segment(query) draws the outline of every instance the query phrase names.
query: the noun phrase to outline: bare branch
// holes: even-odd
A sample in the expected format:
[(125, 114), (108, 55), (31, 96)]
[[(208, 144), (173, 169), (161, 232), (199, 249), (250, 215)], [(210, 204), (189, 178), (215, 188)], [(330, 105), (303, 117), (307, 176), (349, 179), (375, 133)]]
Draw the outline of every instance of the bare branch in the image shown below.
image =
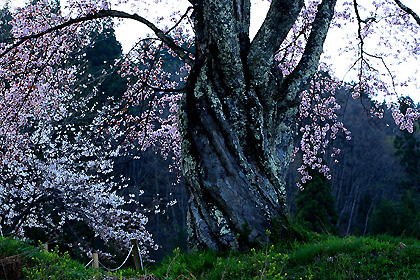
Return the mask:
[(365, 51), (364, 46), (365, 42), (364, 41), (364, 37), (362, 33), (362, 24), (366, 24), (369, 29), (369, 25), (373, 22), (377, 22), (375, 18), (368, 18), (364, 20), (361, 18), (358, 6), (357, 0), (353, 0), (353, 5), (355, 12), (358, 25), (358, 31), (357, 35), (359, 40), (359, 53), (360, 53), (359, 57), (356, 61), (350, 68), (349, 70), (355, 66), (359, 61), (360, 64), (358, 76), (359, 80), (359, 86), (361, 90), (363, 87), (363, 65), (367, 65), (368, 69), (380, 72), (370, 65), (368, 61), (365, 57), (365, 55), (372, 58), (380, 60), (383, 65), (386, 69), (392, 81), (392, 85), (395, 93), (396, 93), (396, 89), (394, 77), (391, 72), (383, 57), (370, 54)]
[(135, 20), (144, 24), (148, 27), (154, 32), (155, 32), (156, 36), (172, 49), (175, 53), (189, 65), (193, 65), (194, 61), (190, 56), (188, 52), (181, 47), (176, 45), (174, 41), (155, 25), (151, 22), (137, 14), (130, 14), (122, 11), (110, 10), (102, 10), (95, 14), (90, 14), (83, 17), (72, 19), (66, 22), (38, 33), (20, 38), (16, 39), (19, 40), (0, 54), (0, 58), (1, 58), (11, 51), (25, 42), (31, 39), (35, 39), (43, 36), (54, 31), (60, 30), (70, 25), (82, 22), (98, 19), (110, 17), (131, 19)]
[(357, 2), (356, 0), (353, 0), (353, 4), (355, 11), (356, 17), (360, 27), (360, 23), (364, 23), (366, 24), (372, 21), (376, 22), (376, 18), (372, 17), (368, 18), (363, 20), (360, 15)]
[[(368, 56), (377, 59), (379, 59), (382, 63), (384, 67), (385, 67), (387, 71), (389, 76), (391, 77), (393, 89), (395, 93), (396, 91), (395, 89), (396, 87), (394, 76), (390, 70), (383, 57), (382, 56), (378, 56), (370, 54), (366, 52), (363, 52)], [(379, 70), (374, 69), (377, 71)]]
[(416, 13), (411, 9), (405, 5), (399, 0), (394, 0), (395, 3), (404, 11), (409, 14), (416, 20), (417, 24), (419, 24), (420, 26), (420, 18), (418, 14)]
[(359, 87), (362, 88), (363, 65), (364, 61), (365, 63), (366, 61), (364, 57), (365, 52), (364, 51), (364, 39), (362, 33), (362, 23), (365, 23), (366, 25), (366, 22), (362, 20), (359, 12), (357, 0), (353, 0), (353, 4), (356, 16), (358, 27), (358, 37), (360, 41), (359, 45), (360, 51), (360, 67), (358, 77), (359, 75)]

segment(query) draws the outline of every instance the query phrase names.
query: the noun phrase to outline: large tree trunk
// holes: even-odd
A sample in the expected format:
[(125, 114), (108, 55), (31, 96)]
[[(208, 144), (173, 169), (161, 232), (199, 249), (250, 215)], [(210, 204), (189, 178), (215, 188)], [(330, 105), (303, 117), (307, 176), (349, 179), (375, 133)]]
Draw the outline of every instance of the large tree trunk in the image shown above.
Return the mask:
[(189, 202), (187, 221), (189, 229), (189, 246), (194, 247), (207, 247), (218, 250), (236, 246), (245, 247), (255, 242), (264, 244), (267, 240), (265, 231), (272, 228), (272, 220), (276, 217), (283, 229), (288, 230), (289, 226), (285, 212), (286, 207), (285, 176), (292, 152), (298, 109), (297, 95), (301, 87), (315, 71), (332, 14), (335, 1), (323, 1), (314, 24), (313, 31), (308, 41), (308, 56), (304, 55), (296, 70), (284, 79), (274, 60), (274, 54), (294, 23), (303, 5), (303, 1), (283, 0), (273, 0), (264, 24), (251, 44), (249, 38), (250, 0), (206, 0), (195, 2), (196, 57), (179, 110), (179, 127), (181, 134), (182, 156), (182, 170), (187, 183)]

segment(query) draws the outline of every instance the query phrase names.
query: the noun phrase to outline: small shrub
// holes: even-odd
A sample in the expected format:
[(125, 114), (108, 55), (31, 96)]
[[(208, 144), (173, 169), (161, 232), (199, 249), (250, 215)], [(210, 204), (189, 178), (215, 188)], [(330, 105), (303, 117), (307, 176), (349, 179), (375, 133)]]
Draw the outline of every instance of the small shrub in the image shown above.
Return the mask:
[(20, 278), (22, 267), (22, 259), (18, 256), (20, 255), (16, 255), (14, 256), (4, 257), (0, 257), (0, 268), (1, 266), (0, 273), (0, 279), (17, 280)]

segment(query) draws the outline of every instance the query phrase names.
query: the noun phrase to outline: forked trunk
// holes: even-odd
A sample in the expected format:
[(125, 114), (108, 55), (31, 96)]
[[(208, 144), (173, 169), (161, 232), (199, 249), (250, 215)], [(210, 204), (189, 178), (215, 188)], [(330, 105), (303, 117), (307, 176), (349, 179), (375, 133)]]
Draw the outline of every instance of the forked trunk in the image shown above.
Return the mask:
[(285, 214), (286, 204), (285, 175), (291, 158), (298, 111), (297, 95), (299, 88), (315, 70), (318, 59), (306, 61), (308, 71), (290, 74), (284, 81), (274, 58), (274, 53), (288, 33), (300, 11), (304, 1), (273, 1), (265, 22), (253, 42), (249, 43), (249, 1), (210, 1), (197, 1), (195, 9), (196, 57), (179, 110), (179, 125), (182, 149), (182, 170), (187, 183), (189, 199), (189, 208), (187, 218), (190, 247), (207, 247), (218, 250), (234, 247), (244, 248), (255, 242), (263, 244), (267, 241), (266, 230), (272, 228), (272, 219), (276, 218), (283, 229), (288, 230), (289, 225)]

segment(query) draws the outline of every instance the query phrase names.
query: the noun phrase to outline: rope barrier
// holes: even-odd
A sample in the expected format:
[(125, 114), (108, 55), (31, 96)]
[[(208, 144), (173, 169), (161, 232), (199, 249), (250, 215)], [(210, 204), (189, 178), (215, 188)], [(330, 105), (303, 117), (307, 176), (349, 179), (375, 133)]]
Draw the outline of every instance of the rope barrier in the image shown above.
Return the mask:
[(139, 253), (141, 264), (141, 268), (143, 271), (143, 264), (142, 257), (140, 252), (141, 252), (138, 246), (138, 245), (137, 243), (137, 248)]
[[(131, 246), (131, 247), (128, 254), (127, 255), (126, 259), (124, 261), (119, 267), (114, 269), (110, 269), (108, 268), (99, 261), (98, 261), (100, 265), (106, 269), (107, 270), (112, 272), (120, 269), (127, 261), (131, 253), (134, 246)], [(142, 264), (142, 268), (143, 270), (143, 266)]]
[[(124, 261), (119, 267), (114, 269), (110, 269), (108, 268), (104, 265), (98, 260), (99, 264), (107, 270), (112, 272), (120, 269), (127, 261), (131, 253), (133, 248), (134, 248), (134, 245), (132, 245), (127, 255), (127, 256)], [(141, 268), (143, 271), (143, 263), (142, 259), (141, 254), (139, 254), (141, 262)], [(93, 262), (93, 259), (92, 259), (84, 266), (87, 267)], [(3, 236), (3, 234), (1, 224), (0, 226), (0, 232), (2, 238)], [(138, 245), (137, 246), (138, 252), (140, 252)], [(41, 244), (40, 248), (43, 248)], [(0, 216), (0, 220), (1, 222), (1, 218)]]
[(87, 267), (93, 262), (93, 259), (91, 259), (89, 263), (84, 266)]

